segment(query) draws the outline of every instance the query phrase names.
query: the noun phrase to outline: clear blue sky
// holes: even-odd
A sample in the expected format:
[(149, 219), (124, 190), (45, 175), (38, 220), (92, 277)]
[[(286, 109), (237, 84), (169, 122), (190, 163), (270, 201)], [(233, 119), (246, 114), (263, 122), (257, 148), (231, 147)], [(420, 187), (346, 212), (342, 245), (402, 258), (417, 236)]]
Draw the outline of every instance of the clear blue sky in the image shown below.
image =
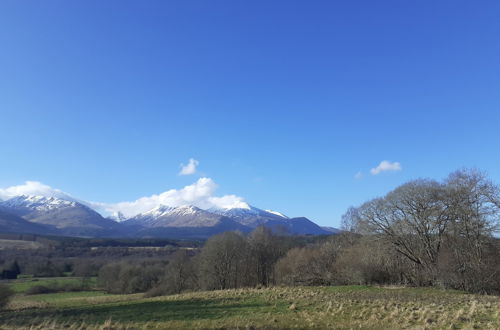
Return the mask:
[[(275, 209), (291, 216), (306, 216), (321, 224), (336, 226), (347, 207), (384, 194), (403, 182), (420, 177), (442, 178), (459, 167), (479, 167), (500, 183), (500, 1), (75, 1), (11, 1), (0, 1), (0, 187), (22, 184), (26, 180), (40, 181), (86, 200), (113, 202), (130, 200), (194, 183), (201, 176), (211, 177), (219, 186), (217, 195), (236, 194), (257, 207)], [(369, 171), (384, 160), (401, 163), (402, 170), (371, 175)], [(200, 162), (196, 175), (178, 176), (179, 165), (192, 157)], [(363, 173), (361, 180), (353, 177), (359, 172)]]

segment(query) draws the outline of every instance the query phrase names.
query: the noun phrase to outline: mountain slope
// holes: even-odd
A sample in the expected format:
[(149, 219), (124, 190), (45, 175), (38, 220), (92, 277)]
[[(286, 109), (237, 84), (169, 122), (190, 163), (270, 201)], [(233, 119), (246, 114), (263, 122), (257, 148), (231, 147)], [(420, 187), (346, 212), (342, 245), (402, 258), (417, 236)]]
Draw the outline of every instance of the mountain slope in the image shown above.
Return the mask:
[(213, 226), (220, 220), (221, 216), (205, 211), (194, 206), (188, 206), (172, 207), (161, 205), (147, 212), (138, 215), (124, 222), (127, 224), (137, 224), (146, 227), (202, 227)]
[(119, 223), (116, 219), (104, 218), (98, 213), (85, 205), (72, 200), (65, 200), (52, 197), (34, 196), (19, 196), (0, 202), (0, 207), (5, 213), (17, 217), (0, 222), (0, 231), (7, 231), (11, 226), (11, 231), (22, 232), (57, 234), (71, 236), (104, 237), (161, 237), (184, 238), (207, 238), (212, 235), (224, 232), (237, 230), (243, 232), (249, 232), (259, 226), (264, 226), (270, 228), (279, 233), (297, 235), (321, 235), (332, 234), (330, 230), (322, 228), (306, 218), (290, 218), (276, 211), (264, 210), (248, 205), (242, 208), (223, 209), (215, 208), (205, 210), (189, 205), (174, 207), (161, 205), (149, 211), (135, 216), (125, 221), (121, 215)]
[(272, 229), (277, 232), (298, 235), (325, 235), (330, 233), (306, 218), (289, 218), (278, 212), (272, 211), (265, 211), (249, 205), (247, 208), (237, 208), (227, 209), (213, 208), (205, 210), (192, 206), (171, 207), (162, 205), (144, 213), (142, 213), (122, 223), (137, 231), (141, 235), (171, 235), (193, 237), (193, 236), (204, 237), (230, 230), (238, 230), (244, 232), (249, 232), (259, 226), (264, 226)]
[(46, 235), (49, 234), (58, 234), (58, 231), (56, 229), (49, 226), (33, 223), (30, 222), (14, 214), (8, 212), (4, 209), (0, 207), (0, 232), (5, 233), (19, 233), (42, 234)]
[(64, 200), (52, 197), (34, 196), (19, 196), (0, 203), (4, 210), (15, 215), (19, 216), (32, 223), (49, 226), (57, 230), (60, 234), (72, 236), (111, 236), (126, 235), (121, 226), (114, 221), (104, 218), (98, 213), (86, 206), (77, 202)]
[(209, 209), (208, 211), (230, 217), (241, 224), (253, 229), (259, 226), (264, 226), (275, 230), (279, 232), (302, 235), (306, 234), (313, 235), (324, 235), (330, 233), (305, 217), (294, 218), (290, 218), (276, 211), (262, 210), (249, 205), (249, 208), (217, 209)]
[(193, 206), (170, 207), (162, 205), (132, 218), (122, 223), (130, 228), (134, 228), (139, 236), (155, 237), (166, 236), (176, 238), (205, 238), (226, 231), (231, 231), (238, 230), (244, 232), (250, 231), (248, 227), (242, 225), (232, 219), (216, 214), (208, 212)]

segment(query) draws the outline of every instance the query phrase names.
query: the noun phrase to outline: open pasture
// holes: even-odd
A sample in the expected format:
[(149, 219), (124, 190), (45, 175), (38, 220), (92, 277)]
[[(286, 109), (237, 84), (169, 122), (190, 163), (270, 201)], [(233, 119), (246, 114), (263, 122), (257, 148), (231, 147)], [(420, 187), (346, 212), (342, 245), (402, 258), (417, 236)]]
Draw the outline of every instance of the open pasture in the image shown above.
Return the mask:
[(278, 287), (259, 289), (243, 289), (187, 293), (169, 296), (146, 298), (141, 294), (125, 295), (109, 295), (98, 291), (92, 292), (61, 293), (27, 296), (19, 293), (11, 303), (8, 310), (0, 313), (0, 323), (3, 329), (57, 329), (61, 328), (78, 329), (152, 329), (171, 328), (188, 329), (195, 328), (240, 329), (277, 328), (402, 329), (500, 329), (500, 298), (495, 296), (484, 296), (468, 294), (456, 291), (444, 291), (436, 289), (408, 288), (386, 288), (362, 286), (342, 286), (338, 287)]

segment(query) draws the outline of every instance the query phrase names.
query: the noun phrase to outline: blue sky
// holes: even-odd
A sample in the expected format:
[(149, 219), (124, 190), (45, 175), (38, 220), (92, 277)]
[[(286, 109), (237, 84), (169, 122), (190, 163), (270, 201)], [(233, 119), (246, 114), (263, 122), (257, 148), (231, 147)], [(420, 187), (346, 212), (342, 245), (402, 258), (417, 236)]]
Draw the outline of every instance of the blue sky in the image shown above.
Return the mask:
[[(202, 177), (211, 178), (218, 186), (216, 196), (235, 194), (254, 206), (278, 210), (290, 216), (306, 216), (320, 224), (336, 226), (347, 207), (384, 194), (401, 183), (420, 177), (442, 178), (460, 167), (477, 167), (486, 171), (495, 182), (500, 182), (500, 1), (51, 1), (1, 1), (0, 6), (0, 188), (19, 185), (28, 180), (39, 181), (84, 200), (117, 203), (191, 185)], [(178, 176), (180, 163), (186, 164), (191, 157), (199, 161), (195, 174)], [(382, 160), (400, 163), (401, 170), (370, 173)]]

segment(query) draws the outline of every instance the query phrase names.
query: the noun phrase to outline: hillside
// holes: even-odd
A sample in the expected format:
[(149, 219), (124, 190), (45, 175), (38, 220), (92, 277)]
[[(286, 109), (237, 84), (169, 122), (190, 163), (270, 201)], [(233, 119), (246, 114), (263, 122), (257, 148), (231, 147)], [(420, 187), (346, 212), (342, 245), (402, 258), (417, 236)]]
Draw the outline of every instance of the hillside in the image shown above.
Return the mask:
[(0, 233), (21, 233), (40, 234), (42, 233), (48, 235), (53, 234), (57, 231), (52, 228), (52, 227), (39, 224), (28, 221), (21, 217), (16, 215), (9, 212), (4, 209), (0, 208)]

